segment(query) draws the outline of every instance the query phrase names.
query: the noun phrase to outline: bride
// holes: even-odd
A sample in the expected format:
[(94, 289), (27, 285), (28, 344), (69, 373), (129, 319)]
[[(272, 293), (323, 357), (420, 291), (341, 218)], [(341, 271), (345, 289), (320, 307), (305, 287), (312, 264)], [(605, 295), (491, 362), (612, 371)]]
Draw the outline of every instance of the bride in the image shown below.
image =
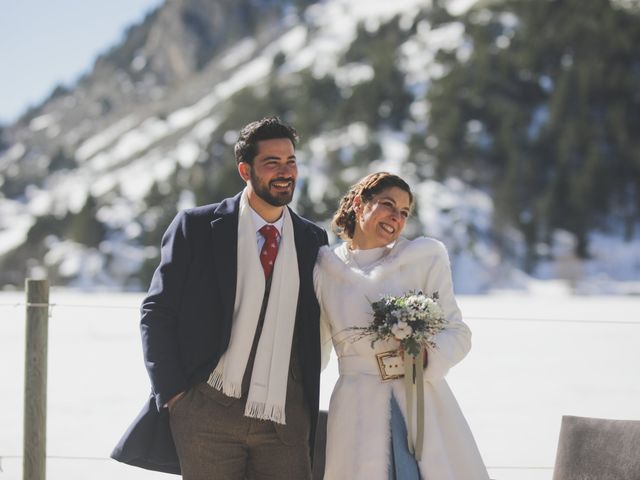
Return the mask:
[[(319, 254), (314, 274), (315, 287), (322, 311), (323, 355), (328, 360), (331, 339), (338, 357), (340, 376), (332, 394), (328, 417), (325, 480), (485, 480), (489, 478), (470, 430), (444, 378), (450, 368), (463, 359), (470, 349), (471, 332), (462, 319), (453, 292), (448, 254), (443, 244), (433, 238), (421, 237), (410, 241), (400, 236), (412, 208), (413, 196), (407, 183), (398, 176), (383, 172), (369, 175), (353, 186), (343, 198), (332, 224), (345, 242), (333, 248), (323, 247)], [(377, 342), (372, 346), (370, 338), (354, 336), (353, 327), (366, 327), (372, 320), (371, 303), (386, 295), (399, 295), (419, 289), (426, 293), (438, 292), (440, 304), (447, 320), (446, 327), (434, 337), (435, 347), (426, 347), (423, 381), (417, 384), (424, 389), (423, 449), (411, 454), (407, 438), (405, 384), (403, 379), (382, 381), (375, 353), (398, 349), (398, 341)], [(410, 436), (421, 429), (413, 423), (408, 430)]]

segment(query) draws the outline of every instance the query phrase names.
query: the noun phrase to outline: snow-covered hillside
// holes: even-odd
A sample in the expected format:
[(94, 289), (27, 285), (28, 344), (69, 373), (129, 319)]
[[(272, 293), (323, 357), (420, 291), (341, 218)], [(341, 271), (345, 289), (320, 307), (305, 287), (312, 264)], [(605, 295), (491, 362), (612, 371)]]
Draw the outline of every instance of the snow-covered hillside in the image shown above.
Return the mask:
[[(296, 82), (307, 75), (314, 81), (329, 78), (345, 100), (359, 84), (370, 81), (376, 72), (367, 61), (349, 61), (347, 57), (363, 31), (372, 33), (396, 21), (402, 38), (394, 65), (403, 76), (405, 84), (394, 86), (414, 93), (408, 116), (397, 129), (386, 126), (374, 128), (361, 121), (351, 121), (303, 138), (299, 153), (303, 191), (293, 203), (324, 224), (332, 212), (305, 211), (306, 204), (331, 205), (350, 183), (372, 171), (385, 169), (404, 176), (417, 191), (417, 214), (408, 227), (407, 235), (430, 235), (442, 239), (450, 250), (459, 293), (481, 293), (497, 288), (527, 289), (530, 278), (519, 270), (524, 241), (515, 230), (497, 243), (493, 216), (495, 208), (490, 193), (476, 189), (456, 177), (440, 182), (433, 180), (428, 159), (411, 158), (409, 145), (412, 135), (419, 135), (429, 106), (422, 98), (432, 79), (444, 73), (434, 57), (439, 48), (466, 56), (462, 24), (452, 22), (433, 27), (426, 18), (431, 4), (422, 0), (326, 0), (262, 26), (262, 35), (248, 36), (220, 50), (208, 66), (180, 84), (165, 88), (155, 101), (114, 110), (95, 119), (72, 117), (72, 112), (84, 103), (78, 91), (65, 94), (40, 106), (36, 116), (10, 129), (12, 145), (0, 155), (0, 184), (4, 190), (24, 179), (24, 189), (18, 194), (0, 196), (0, 284), (20, 285), (24, 276), (49, 274), (55, 282), (83, 288), (102, 287), (136, 289), (146, 288), (146, 280), (138, 274), (145, 264), (157, 261), (159, 233), (169, 221), (165, 218), (170, 209), (192, 207), (198, 200), (188, 180), (176, 187), (177, 176), (193, 177), (214, 158), (224, 164), (233, 166), (232, 147), (241, 124), (230, 125), (238, 95), (250, 88), (270, 94), (271, 85), (281, 83), (295, 96)], [(545, 278), (565, 278), (581, 293), (638, 293), (640, 276), (640, 255), (640, 242), (622, 242), (618, 236), (594, 235), (592, 260), (583, 262), (562, 251), (540, 267), (536, 275)], [(73, 220), (84, 215), (86, 210), (106, 232), (95, 245), (69, 235)], [(446, 2), (450, 14), (458, 15), (475, 3), (471, 0)], [(56, 147), (70, 157), (64, 168), (51, 169)], [(171, 198), (172, 205), (153, 203), (148, 198), (155, 192)], [(358, 163), (355, 158), (375, 143), (380, 149)], [(540, 246), (541, 250), (561, 247), (572, 240), (560, 231), (556, 247)], [(125, 73), (116, 71), (113, 75), (124, 78)], [(90, 202), (96, 208), (85, 210)], [(296, 112), (303, 119), (307, 112)]]

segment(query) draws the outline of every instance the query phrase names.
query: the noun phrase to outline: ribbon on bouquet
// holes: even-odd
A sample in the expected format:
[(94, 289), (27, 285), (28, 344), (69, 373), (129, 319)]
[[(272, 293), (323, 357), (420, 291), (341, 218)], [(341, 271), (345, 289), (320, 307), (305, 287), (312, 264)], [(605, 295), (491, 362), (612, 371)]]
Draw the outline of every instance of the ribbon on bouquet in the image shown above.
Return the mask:
[[(424, 434), (424, 394), (423, 371), (424, 346), (423, 345), (418, 356), (411, 355), (405, 352), (405, 359), (404, 364), (405, 372), (404, 376), (406, 395), (407, 425), (407, 438), (409, 451), (417, 461), (420, 461), (423, 448)], [(417, 429), (415, 443), (413, 438), (414, 394), (416, 398), (416, 410)]]

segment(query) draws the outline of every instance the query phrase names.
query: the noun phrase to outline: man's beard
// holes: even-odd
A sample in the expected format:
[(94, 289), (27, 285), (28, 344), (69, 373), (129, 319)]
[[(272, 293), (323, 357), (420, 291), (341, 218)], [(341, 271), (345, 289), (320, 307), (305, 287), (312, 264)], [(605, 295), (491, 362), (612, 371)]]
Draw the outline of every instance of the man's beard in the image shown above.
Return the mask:
[[(268, 184), (264, 184), (259, 177), (256, 176), (253, 168), (250, 168), (250, 178), (252, 187), (257, 196), (272, 206), (285, 206), (291, 202), (295, 188), (295, 179), (289, 178), (279, 177), (271, 180)], [(270, 190), (270, 184), (277, 182), (290, 182), (292, 183), (290, 191), (286, 192), (280, 192), (275, 195), (272, 194)]]

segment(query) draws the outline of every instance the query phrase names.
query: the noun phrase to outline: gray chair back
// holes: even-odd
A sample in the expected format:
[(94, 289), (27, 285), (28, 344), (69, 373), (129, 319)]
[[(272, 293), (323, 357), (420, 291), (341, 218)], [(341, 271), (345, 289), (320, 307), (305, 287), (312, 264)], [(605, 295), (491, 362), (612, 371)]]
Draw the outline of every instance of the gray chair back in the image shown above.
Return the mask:
[(567, 416), (563, 416), (562, 421), (556, 458), (554, 469), (553, 480), (640, 480), (640, 421), (626, 420), (616, 420)]

